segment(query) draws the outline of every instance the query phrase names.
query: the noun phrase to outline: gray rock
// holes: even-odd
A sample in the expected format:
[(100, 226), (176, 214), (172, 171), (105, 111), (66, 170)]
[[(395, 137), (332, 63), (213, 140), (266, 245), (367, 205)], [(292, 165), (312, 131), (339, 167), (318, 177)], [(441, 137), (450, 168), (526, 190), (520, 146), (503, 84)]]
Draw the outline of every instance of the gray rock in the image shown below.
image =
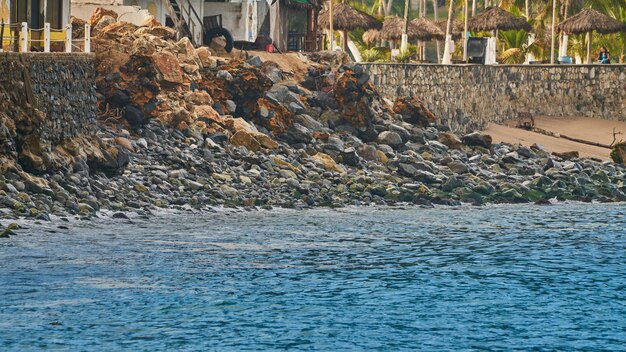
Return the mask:
[(389, 131), (397, 133), (401, 138), (403, 142), (404, 143), (405, 143), (411, 140), (411, 134), (409, 131), (402, 127), (398, 125), (394, 124), (390, 124), (389, 127)]
[(235, 102), (231, 100), (227, 100), (223, 102), (223, 103), (228, 113), (232, 114), (236, 112), (237, 106)]
[(273, 83), (277, 83), (283, 80), (283, 76), (282, 71), (278, 68), (272, 66), (268, 66), (268, 67), (264, 69), (264, 72)]
[(309, 143), (312, 138), (312, 132), (304, 126), (298, 123), (294, 123), (285, 133), (280, 136), (280, 138), (291, 144), (298, 143)]
[(446, 192), (450, 192), (457, 188), (465, 186), (464, 182), (459, 179), (455, 177), (450, 177), (442, 186), (442, 190)]
[(359, 165), (360, 165), (360, 159), (355, 149), (351, 147), (344, 150), (341, 155), (344, 164), (355, 167)]
[(313, 131), (319, 131), (323, 129), (324, 125), (307, 114), (301, 114), (295, 116), (295, 121), (300, 124)]
[(261, 67), (263, 63), (262, 59), (258, 56), (254, 56), (250, 58), (246, 61), (246, 62), (251, 65), (258, 67)]
[(287, 109), (292, 113), (297, 115), (299, 114), (303, 114), (307, 113), (307, 110), (305, 106), (300, 102), (301, 103), (295, 102), (291, 102), (287, 105)]
[(383, 131), (378, 135), (377, 142), (381, 144), (384, 144), (388, 145), (393, 148), (396, 149), (402, 146), (403, 144), (402, 138), (397, 133), (389, 131)]
[(219, 70), (216, 74), (216, 78), (224, 80), (229, 81), (233, 80), (233, 76), (228, 71), (224, 70)]
[(380, 158), (378, 158), (377, 150), (374, 146), (366, 144), (364, 144), (360, 146), (358, 150), (358, 154), (364, 159), (370, 161), (376, 161)]
[(414, 177), (418, 173), (418, 169), (416, 169), (413, 165), (404, 163), (400, 163), (398, 166), (398, 172), (402, 175), (410, 177)]
[(451, 169), (450, 170), (456, 174), (464, 174), (469, 172), (469, 168), (464, 164), (462, 162), (454, 160), (456, 161), (449, 162), (447, 166)]

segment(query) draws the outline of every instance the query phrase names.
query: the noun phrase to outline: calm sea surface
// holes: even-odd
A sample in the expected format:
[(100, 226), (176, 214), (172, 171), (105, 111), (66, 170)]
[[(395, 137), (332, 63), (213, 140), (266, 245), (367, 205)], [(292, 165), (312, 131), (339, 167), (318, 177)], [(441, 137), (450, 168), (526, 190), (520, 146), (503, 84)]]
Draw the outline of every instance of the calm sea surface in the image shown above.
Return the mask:
[(57, 227), (63, 222), (29, 226), (10, 239), (0, 239), (0, 351), (58, 350), (62, 351), (311, 350), (562, 350), (611, 351), (626, 350), (626, 204), (590, 205), (471, 207), (437, 209), (397, 208), (220, 213), (208, 215), (165, 215), (149, 220), (103, 220), (66, 224), (69, 230)]

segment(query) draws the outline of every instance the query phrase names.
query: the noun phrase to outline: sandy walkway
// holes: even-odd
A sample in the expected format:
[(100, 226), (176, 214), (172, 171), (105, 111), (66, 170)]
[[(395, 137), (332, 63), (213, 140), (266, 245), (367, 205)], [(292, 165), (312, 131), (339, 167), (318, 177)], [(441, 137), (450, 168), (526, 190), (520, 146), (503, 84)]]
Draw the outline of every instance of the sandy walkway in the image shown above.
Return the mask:
[(551, 151), (555, 152), (578, 151), (582, 157), (592, 157), (604, 160), (609, 160), (609, 149), (579, 143), (559, 138), (552, 137), (545, 135), (527, 131), (521, 129), (491, 124), (485, 132), (490, 134), (495, 142), (505, 142), (515, 144), (520, 144), (530, 146), (535, 143), (539, 144)]
[[(617, 121), (605, 120), (581, 117), (553, 117), (539, 116), (535, 118), (535, 126), (548, 131), (555, 132), (571, 137), (609, 145), (613, 140), (613, 128), (618, 132), (622, 132), (622, 135), (618, 135), (616, 139), (626, 139), (626, 121)], [(513, 127), (517, 121), (510, 121), (504, 124)]]
[[(542, 129), (571, 137), (609, 145), (613, 140), (613, 129), (623, 134), (617, 136), (617, 140), (626, 139), (626, 122), (579, 117), (552, 117), (540, 116), (535, 118), (535, 126)], [(575, 142), (561, 138), (552, 137), (507, 126), (514, 126), (516, 122), (510, 121), (503, 126), (491, 124), (486, 132), (492, 135), (495, 141), (499, 142), (518, 143), (529, 146), (535, 143), (541, 144), (551, 151), (560, 152), (578, 150), (581, 156), (598, 158), (604, 160), (610, 160), (608, 149)]]

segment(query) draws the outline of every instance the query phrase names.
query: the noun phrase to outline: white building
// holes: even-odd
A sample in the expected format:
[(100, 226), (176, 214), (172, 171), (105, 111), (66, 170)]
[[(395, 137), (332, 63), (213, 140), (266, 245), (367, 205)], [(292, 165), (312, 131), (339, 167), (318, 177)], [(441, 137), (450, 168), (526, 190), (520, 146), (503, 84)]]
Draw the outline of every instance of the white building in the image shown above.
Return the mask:
[[(255, 42), (258, 37), (271, 37), (280, 50), (305, 50), (305, 38), (317, 37), (316, 18), (320, 8), (318, 0), (72, 0), (72, 15), (87, 20), (98, 6), (110, 9), (118, 13), (120, 20), (140, 25), (151, 15), (159, 22), (177, 28), (175, 17), (179, 18), (179, 23), (184, 22), (193, 36), (193, 40), (197, 45), (206, 44), (204, 36), (208, 30), (218, 25), (228, 30), (236, 42)], [(306, 50), (318, 50), (308, 45)]]

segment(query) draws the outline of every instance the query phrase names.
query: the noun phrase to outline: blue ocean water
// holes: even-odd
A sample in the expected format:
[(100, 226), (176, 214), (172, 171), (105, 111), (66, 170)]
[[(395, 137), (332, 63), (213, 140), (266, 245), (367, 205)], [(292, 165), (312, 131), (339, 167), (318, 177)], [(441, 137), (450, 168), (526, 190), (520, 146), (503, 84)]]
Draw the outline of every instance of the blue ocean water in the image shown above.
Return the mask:
[(102, 220), (64, 224), (32, 225), (8, 239), (0, 239), (0, 351), (94, 351), (393, 350), (608, 350), (626, 350), (626, 207), (622, 204), (569, 205), (543, 206), (529, 205), (425, 209), (421, 208), (368, 208), (333, 210), (234, 212), (211, 214), (168, 214), (145, 220)]

